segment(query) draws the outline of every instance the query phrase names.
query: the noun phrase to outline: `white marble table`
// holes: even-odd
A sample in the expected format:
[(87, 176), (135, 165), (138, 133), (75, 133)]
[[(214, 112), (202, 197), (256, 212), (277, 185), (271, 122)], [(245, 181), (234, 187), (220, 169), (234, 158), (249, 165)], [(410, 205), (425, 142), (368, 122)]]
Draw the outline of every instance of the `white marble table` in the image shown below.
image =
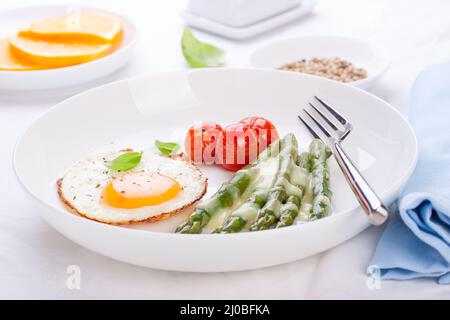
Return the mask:
[[(402, 282), (384, 281), (378, 286), (368, 286), (365, 270), (382, 230), (378, 228), (370, 228), (351, 240), (329, 251), (303, 260), (280, 266), (253, 271), (212, 274), (191, 274), (160, 271), (137, 267), (114, 261), (86, 250), (66, 239), (45, 223), (26, 199), (15, 178), (11, 163), (12, 150), (21, 132), (39, 115), (64, 97), (47, 95), (32, 96), (0, 93), (0, 193), (2, 197), (0, 204), (0, 298), (123, 298), (142, 299), (231, 298), (238, 299), (369, 298), (450, 298), (450, 287), (437, 285), (434, 280), (426, 279)], [(226, 49), (228, 56), (228, 66), (235, 67), (247, 66), (249, 53), (257, 46), (270, 40), (302, 34), (323, 33), (346, 35), (363, 38), (383, 46), (388, 52), (392, 60), (391, 69), (372, 87), (372, 92), (391, 103), (403, 112), (407, 112), (408, 91), (419, 70), (428, 64), (450, 60), (450, 2), (445, 0), (383, 0), (321, 0), (314, 13), (308, 17), (248, 41), (231, 41), (198, 32), (199, 36)], [(183, 22), (180, 16), (186, 1), (91, 0), (79, 2), (123, 12), (134, 19), (140, 32), (140, 38), (135, 57), (127, 67), (102, 82), (149, 73), (186, 68), (179, 46)], [(69, 290), (66, 285), (68, 265), (78, 265), (81, 269), (81, 290)], [(21, 5), (34, 5), (39, 1), (1, 0), (0, 9)], [(72, 6), (77, 1), (64, 1)]]

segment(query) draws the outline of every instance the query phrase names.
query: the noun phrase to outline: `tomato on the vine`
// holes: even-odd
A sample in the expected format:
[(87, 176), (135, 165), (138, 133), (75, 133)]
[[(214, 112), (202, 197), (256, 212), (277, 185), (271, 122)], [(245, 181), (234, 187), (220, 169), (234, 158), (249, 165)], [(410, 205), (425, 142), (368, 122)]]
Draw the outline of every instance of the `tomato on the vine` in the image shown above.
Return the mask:
[(256, 134), (251, 128), (242, 123), (236, 123), (225, 127), (217, 140), (216, 147), (216, 155), (217, 163), (222, 165), (226, 169), (232, 171), (237, 171), (254, 160), (258, 154), (258, 146)]
[(223, 129), (219, 124), (212, 122), (201, 122), (203, 123), (196, 124), (191, 127), (188, 132), (185, 139), (185, 149), (192, 162), (199, 164), (203, 163), (210, 164), (214, 164), (216, 157), (216, 149), (215, 151), (216, 142)]
[(279, 139), (279, 135), (275, 127), (272, 122), (262, 117), (258, 116), (252, 116), (250, 117), (246, 117), (239, 122), (251, 128), (255, 132), (258, 142), (258, 153), (263, 151), (269, 145), (273, 142)]

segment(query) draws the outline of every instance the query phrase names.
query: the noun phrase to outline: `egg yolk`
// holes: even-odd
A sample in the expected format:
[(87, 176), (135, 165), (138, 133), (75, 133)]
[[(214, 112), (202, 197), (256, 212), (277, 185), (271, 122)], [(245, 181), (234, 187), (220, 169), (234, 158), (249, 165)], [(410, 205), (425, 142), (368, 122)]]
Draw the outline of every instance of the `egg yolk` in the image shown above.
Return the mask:
[(130, 173), (116, 178), (109, 182), (103, 191), (103, 200), (107, 205), (118, 208), (130, 209), (156, 205), (167, 201), (173, 198), (180, 192), (181, 188), (180, 184), (173, 178), (154, 172), (138, 172), (136, 173)]

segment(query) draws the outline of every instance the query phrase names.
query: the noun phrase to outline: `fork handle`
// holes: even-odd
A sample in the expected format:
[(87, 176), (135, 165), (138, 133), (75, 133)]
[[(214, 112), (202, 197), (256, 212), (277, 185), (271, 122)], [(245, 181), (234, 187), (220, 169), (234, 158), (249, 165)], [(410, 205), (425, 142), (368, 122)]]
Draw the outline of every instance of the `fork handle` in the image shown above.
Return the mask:
[(389, 215), (388, 211), (379, 198), (364, 178), (338, 142), (333, 142), (332, 146), (334, 147), (333, 153), (338, 163), (360, 204), (367, 215), (370, 221), (374, 225), (380, 225), (386, 221)]

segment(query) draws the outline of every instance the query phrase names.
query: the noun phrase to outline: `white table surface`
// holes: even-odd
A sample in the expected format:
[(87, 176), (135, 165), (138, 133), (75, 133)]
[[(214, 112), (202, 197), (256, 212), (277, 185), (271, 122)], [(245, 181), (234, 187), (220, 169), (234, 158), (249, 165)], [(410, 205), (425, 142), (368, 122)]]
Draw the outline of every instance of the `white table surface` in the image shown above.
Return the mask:
[[(363, 299), (380, 298), (450, 298), (450, 287), (436, 284), (434, 278), (409, 281), (383, 281), (377, 290), (368, 288), (365, 270), (381, 234), (382, 228), (370, 228), (349, 241), (327, 252), (299, 261), (275, 267), (243, 272), (208, 274), (192, 274), (161, 271), (132, 266), (97, 255), (69, 241), (46, 224), (26, 199), (15, 178), (11, 163), (13, 148), (19, 136), (35, 118), (65, 96), (51, 97), (42, 94), (35, 96), (28, 94), (13, 95), (3, 92), (0, 96), (0, 190), (2, 196), (0, 203), (0, 298), (30, 298), (91, 299), (95, 298), (156, 299), (247, 299), (359, 298)], [(390, 69), (373, 87), (371, 91), (406, 113), (410, 85), (420, 70), (428, 64), (450, 60), (450, 1), (442, 0), (321, 0), (312, 15), (245, 42), (227, 40), (196, 31), (199, 37), (226, 49), (228, 66), (247, 67), (249, 54), (259, 45), (275, 39), (305, 34), (320, 33), (345, 35), (363, 38), (384, 47), (393, 61)], [(180, 39), (183, 23), (180, 14), (186, 5), (186, 1), (91, 0), (87, 1), (63, 1), (70, 5), (81, 3), (107, 8), (128, 15), (136, 22), (140, 35), (135, 57), (127, 67), (99, 83), (137, 75), (186, 68), (180, 49)], [(81, 269), (81, 290), (69, 290), (66, 285), (68, 265), (78, 265)], [(0, 10), (20, 5), (35, 5), (44, 1), (1, 0)]]

